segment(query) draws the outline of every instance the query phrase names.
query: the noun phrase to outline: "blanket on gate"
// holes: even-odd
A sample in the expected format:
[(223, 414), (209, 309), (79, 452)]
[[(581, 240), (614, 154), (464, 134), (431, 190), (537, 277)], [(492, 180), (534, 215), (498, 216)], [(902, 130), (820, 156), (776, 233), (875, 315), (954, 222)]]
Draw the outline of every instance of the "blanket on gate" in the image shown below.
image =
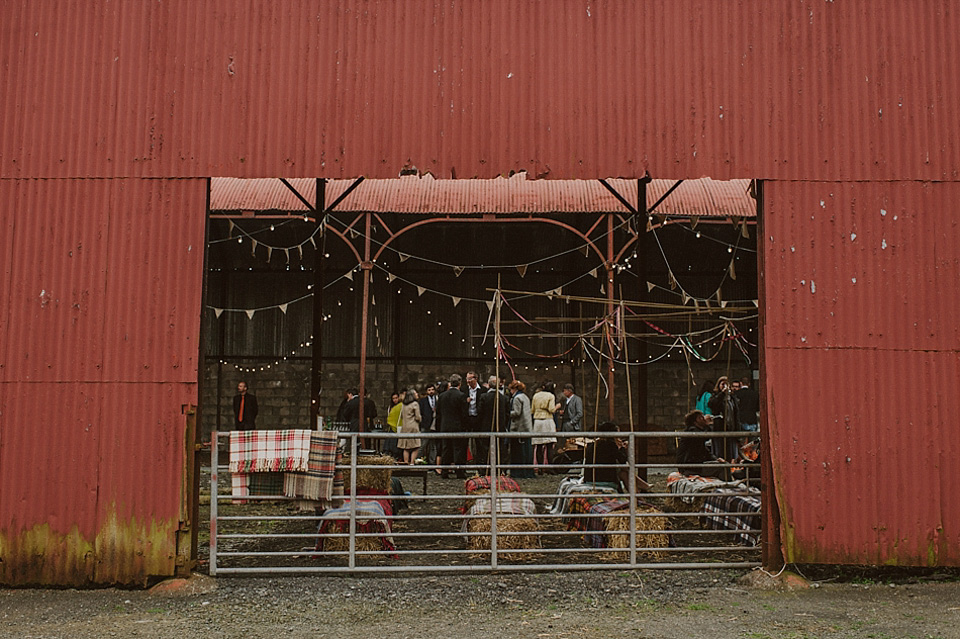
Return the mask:
[(571, 477), (562, 479), (557, 491), (558, 495), (552, 507), (549, 511), (552, 514), (559, 514), (566, 511), (567, 503), (567, 499), (570, 495), (586, 493), (591, 494), (613, 494), (619, 492), (615, 489), (605, 485), (600, 485), (592, 483), (584, 483), (582, 478), (578, 477)]
[(706, 525), (715, 530), (730, 530), (741, 531), (736, 536), (739, 543), (748, 546), (756, 546), (759, 542), (761, 523), (760, 517), (761, 505), (759, 490), (753, 487), (748, 488), (744, 486), (738, 489), (728, 488), (722, 488), (718, 490), (719, 494), (710, 495), (706, 497), (700, 511), (709, 516), (705, 517)]
[[(394, 552), (396, 548), (391, 533), (391, 528), (387, 512), (380, 501), (356, 499), (356, 533), (374, 535), (380, 540), (382, 550), (393, 558), (399, 558)], [(351, 514), (351, 500), (347, 499), (341, 507), (327, 509), (321, 519), (317, 532), (322, 535), (331, 534), (349, 534)], [(323, 551), (325, 537), (320, 537), (317, 542), (316, 550)]]
[(334, 431), (315, 431), (311, 433), (307, 468), (305, 472), (289, 472), (284, 475), (283, 492), (285, 496), (317, 501), (330, 501), (336, 496), (343, 496), (343, 474), (335, 468), (343, 456), (338, 450), (338, 433)]
[[(465, 491), (468, 495), (474, 493), (484, 490), (489, 491), (492, 485), (492, 478), (489, 475), (476, 477), (469, 479), (465, 482)], [(502, 475), (498, 477), (497, 486), (497, 491), (503, 493), (520, 493), (521, 489), (518, 483), (514, 479)]]
[[(311, 430), (298, 430), (259, 431), (231, 431), (230, 436), (230, 450), (228, 471), (231, 473), (232, 497), (251, 496), (250, 481), (250, 473), (273, 473), (289, 471), (306, 471), (308, 466)], [(258, 494), (283, 495), (282, 483), (276, 492)]]
[(687, 475), (677, 472), (671, 472), (667, 478), (667, 486), (669, 492), (677, 494), (678, 498), (685, 503), (692, 504), (697, 496), (703, 496), (703, 493), (710, 493), (722, 488), (734, 489), (740, 491), (745, 490), (745, 485), (739, 481), (727, 482), (716, 478), (697, 475)]

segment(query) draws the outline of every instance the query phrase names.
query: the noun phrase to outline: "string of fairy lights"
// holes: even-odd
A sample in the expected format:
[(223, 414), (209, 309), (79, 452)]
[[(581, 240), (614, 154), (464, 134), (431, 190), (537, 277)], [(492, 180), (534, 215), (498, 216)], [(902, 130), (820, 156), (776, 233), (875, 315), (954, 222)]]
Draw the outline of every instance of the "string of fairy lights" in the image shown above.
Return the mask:
[[(743, 234), (732, 244), (680, 224), (673, 224), (695, 234), (697, 238), (705, 237), (726, 246), (732, 257), (712, 295), (703, 297), (692, 295), (679, 283), (655, 227), (647, 228), (652, 232), (667, 271), (668, 287), (647, 281), (648, 292), (655, 290), (678, 297), (685, 307), (691, 300), (697, 311), (715, 308), (726, 308), (728, 304), (749, 304), (758, 305), (756, 300), (722, 300), (719, 292), (727, 278), (736, 279), (734, 264), (739, 251), (755, 251), (740, 245), (741, 237), (747, 237), (746, 225), (742, 222)], [(230, 220), (228, 237), (211, 240), (210, 244), (234, 241), (241, 245), (247, 240), (253, 257), (265, 257), (269, 263), (275, 252), (283, 253), (289, 270), (291, 252), (295, 252), (302, 263), (304, 249), (308, 244), (315, 250), (323, 250), (317, 246), (316, 237), (322, 237), (325, 226), (332, 221), (346, 232), (352, 231), (347, 224), (329, 214), (322, 224), (314, 225), (311, 234), (300, 242), (286, 246), (262, 240), (262, 235), (299, 219), (285, 220), (254, 231), (249, 231)], [(689, 333), (672, 335), (673, 340), (660, 355), (648, 355), (647, 362), (619, 360), (589, 341), (600, 337), (586, 333), (579, 337), (584, 359), (611, 360), (610, 365), (632, 366), (649, 364), (671, 356), (671, 351), (680, 350), (683, 357), (692, 356), (700, 361), (709, 361), (718, 356), (719, 350), (710, 357), (704, 357), (693, 346), (702, 346), (706, 341), (694, 345), (688, 342), (691, 336), (705, 331), (693, 331)], [(451, 264), (404, 252), (371, 238), (371, 242), (397, 258), (402, 263), (412, 258), (437, 267), (450, 268), (458, 278), (466, 270), (499, 270), (515, 268), (522, 278), (530, 267), (576, 252), (582, 252), (589, 258), (589, 244), (584, 244), (523, 264), (499, 265), (465, 265)], [(493, 300), (461, 296), (437, 290), (391, 272), (386, 261), (379, 261), (373, 265), (383, 276), (388, 284), (397, 284), (397, 294), (403, 293), (402, 284), (417, 290), (417, 299), (427, 293), (449, 299), (455, 308), (462, 302), (483, 304), (492, 311)], [(285, 315), (290, 306), (314, 297), (311, 284), (305, 294), (283, 302), (249, 308), (230, 308), (208, 305), (218, 319), (224, 313), (244, 313), (251, 321), (256, 313), (276, 309)], [(528, 296), (545, 294), (563, 298), (563, 291), (582, 279), (590, 277), (599, 279), (600, 266), (596, 266), (561, 285), (545, 291), (533, 291), (510, 298), (516, 300)], [(221, 364), (232, 365), (244, 372), (264, 371), (278, 365), (295, 355), (296, 351), (312, 344), (312, 336), (292, 351), (269, 364), (244, 366), (221, 359)], [(638, 255), (636, 249), (620, 263), (612, 265), (612, 274), (631, 273), (631, 262)], [(322, 287), (326, 289), (346, 280), (353, 281), (353, 274), (360, 271), (359, 264)], [(740, 331), (732, 331), (737, 337), (732, 339), (746, 358), (747, 354), (741, 342), (753, 345)], [(725, 331), (732, 322), (755, 319), (754, 315), (730, 320), (706, 330)], [(664, 342), (646, 339), (643, 335), (631, 335), (623, 339), (641, 340), (662, 347)], [(454, 336), (454, 331), (444, 327), (441, 319), (431, 318), (439, 328)], [(373, 315), (374, 333), (379, 346), (379, 321)], [(565, 365), (564, 359), (553, 364), (553, 368)], [(614, 231), (630, 223), (629, 219), (619, 224)], [(542, 354), (537, 356), (557, 358), (557, 354)], [(333, 314), (323, 314), (323, 321), (331, 319)], [(601, 282), (599, 291), (605, 295), (605, 288)], [(503, 343), (503, 353), (512, 346)], [(425, 308), (426, 316), (432, 315), (431, 309)], [(723, 344), (714, 338), (713, 345)], [(342, 300), (337, 298), (337, 305), (342, 306)], [(371, 303), (376, 307), (376, 300), (373, 296)], [(409, 304), (414, 304), (416, 299), (410, 298)], [(303, 221), (310, 221), (305, 215)], [(461, 338), (463, 344), (467, 338)]]

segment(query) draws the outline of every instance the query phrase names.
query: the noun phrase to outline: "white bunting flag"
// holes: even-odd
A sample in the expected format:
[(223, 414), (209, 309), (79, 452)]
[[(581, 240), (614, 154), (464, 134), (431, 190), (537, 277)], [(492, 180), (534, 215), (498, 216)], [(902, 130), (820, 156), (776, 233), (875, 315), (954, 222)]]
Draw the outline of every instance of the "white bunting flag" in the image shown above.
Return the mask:
[(402, 253), (398, 253), (399, 257), (401, 263), (406, 261), (409, 257), (408, 255)]
[(729, 273), (732, 280), (736, 280), (736, 275), (735, 271), (734, 262), (736, 260), (731, 260), (729, 268)]
[(392, 282), (397, 277), (392, 273), (388, 273), (387, 276), (388, 282)]
[(255, 250), (256, 252), (257, 242), (255, 239), (251, 238), (251, 255), (254, 256), (256, 255)]
[(352, 281), (353, 281), (353, 270), (350, 270), (343, 276)]
[(285, 254), (286, 262), (288, 265), (290, 262), (290, 260), (289, 249), (285, 248), (283, 249)]
[(595, 268), (588, 273), (588, 274), (593, 277), (596, 278), (598, 277), (597, 269)]
[(223, 312), (223, 309), (221, 308), (214, 308), (214, 310), (216, 318), (219, 318)]
[(484, 302), (488, 306), (488, 311), (492, 311), (494, 306), (494, 302), (492, 300)]
[(452, 296), (453, 306), (455, 307), (460, 303), (461, 299), (462, 298), (458, 297)]
[(246, 310), (245, 312), (249, 319), (253, 320), (252, 319), (255, 313), (255, 310)]
[(371, 294), (371, 305), (374, 306), (376, 305), (375, 295)]
[(454, 266), (453, 269), (457, 278), (458, 277), (460, 276), (464, 269), (464, 267), (460, 266)]
[(286, 314), (288, 305), (289, 304), (285, 303), (278, 306), (279, 310), (284, 314)]
[(726, 308), (727, 304), (727, 302), (725, 301), (721, 301), (721, 308)]
[(677, 281), (674, 276), (672, 272), (668, 270), (668, 279), (670, 286), (671, 290), (676, 290), (678, 285)]
[(425, 288), (421, 286), (417, 286), (418, 296), (422, 296), (426, 289)]
[(690, 299), (690, 298), (685, 291), (682, 291), (682, 302), (685, 306)]
[(657, 286), (653, 283), (648, 281), (647, 284), (647, 286), (648, 292), (652, 292), (652, 290)]
[(699, 216), (691, 216), (690, 220), (691, 224), (691, 230), (696, 229), (697, 226), (699, 222)]
[(303, 259), (303, 248), (302, 244), (297, 246), (299, 260), (302, 261)]
[(273, 247), (269, 246), (267, 246), (267, 256), (268, 264), (271, 260), (273, 249)]
[(755, 300), (752, 300), (753, 304), (756, 308), (759, 308), (759, 303), (757, 299), (753, 299)]
[[(314, 236), (310, 236), (309, 240), (313, 248), (315, 249), (317, 248), (316, 245), (315, 241)], [(322, 228), (321, 226), (320, 233), (322, 233)]]
[(521, 265), (516, 267), (522, 279), (524, 277), (528, 267), (528, 265)]

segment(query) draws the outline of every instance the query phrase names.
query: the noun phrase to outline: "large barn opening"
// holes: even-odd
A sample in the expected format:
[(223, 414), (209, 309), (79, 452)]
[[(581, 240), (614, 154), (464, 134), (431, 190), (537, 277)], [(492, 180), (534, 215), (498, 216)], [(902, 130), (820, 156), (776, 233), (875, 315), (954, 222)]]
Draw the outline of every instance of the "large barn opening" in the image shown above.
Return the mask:
[[(661, 433), (634, 440), (638, 475), (656, 487), (674, 461), (685, 414), (696, 408), (702, 392), (723, 376), (760, 388), (755, 184), (750, 180), (532, 180), (522, 173), (492, 180), (435, 180), (431, 176), (405, 175), (393, 180), (215, 179), (211, 182), (201, 415), (202, 437), (236, 428), (235, 394), (241, 381), (257, 399), (256, 430), (313, 429), (338, 422), (346, 389), (369, 394), (362, 430), (387, 428), (392, 395), (443, 383), (454, 373), (523, 381), (530, 396), (544, 382), (553, 382), (557, 399), (568, 382), (582, 401), (585, 432), (612, 421), (626, 431)], [(718, 558), (707, 551), (692, 561), (756, 562), (760, 552), (739, 545), (733, 533), (696, 544), (730, 546), (731, 552)], [(221, 541), (253, 552), (253, 565), (266, 565), (260, 548), (240, 530)], [(431, 471), (424, 480), (424, 493), (453, 493)], [(555, 486), (538, 486), (545, 505)], [(221, 462), (226, 464), (227, 439), (220, 439)], [(362, 445), (382, 449), (385, 441), (361, 441)], [(671, 562), (690, 562), (692, 550)], [(562, 473), (548, 477), (556, 485)]]

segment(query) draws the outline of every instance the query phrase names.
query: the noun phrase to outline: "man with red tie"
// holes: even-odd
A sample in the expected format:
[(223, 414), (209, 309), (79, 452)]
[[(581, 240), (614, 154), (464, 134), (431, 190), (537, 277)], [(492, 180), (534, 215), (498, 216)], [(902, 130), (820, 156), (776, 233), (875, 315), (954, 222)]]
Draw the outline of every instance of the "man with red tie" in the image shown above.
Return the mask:
[(255, 422), (258, 412), (258, 407), (257, 398), (248, 392), (247, 385), (245, 381), (239, 381), (237, 389), (238, 393), (233, 399), (233, 405), (235, 416), (235, 430), (256, 430)]

